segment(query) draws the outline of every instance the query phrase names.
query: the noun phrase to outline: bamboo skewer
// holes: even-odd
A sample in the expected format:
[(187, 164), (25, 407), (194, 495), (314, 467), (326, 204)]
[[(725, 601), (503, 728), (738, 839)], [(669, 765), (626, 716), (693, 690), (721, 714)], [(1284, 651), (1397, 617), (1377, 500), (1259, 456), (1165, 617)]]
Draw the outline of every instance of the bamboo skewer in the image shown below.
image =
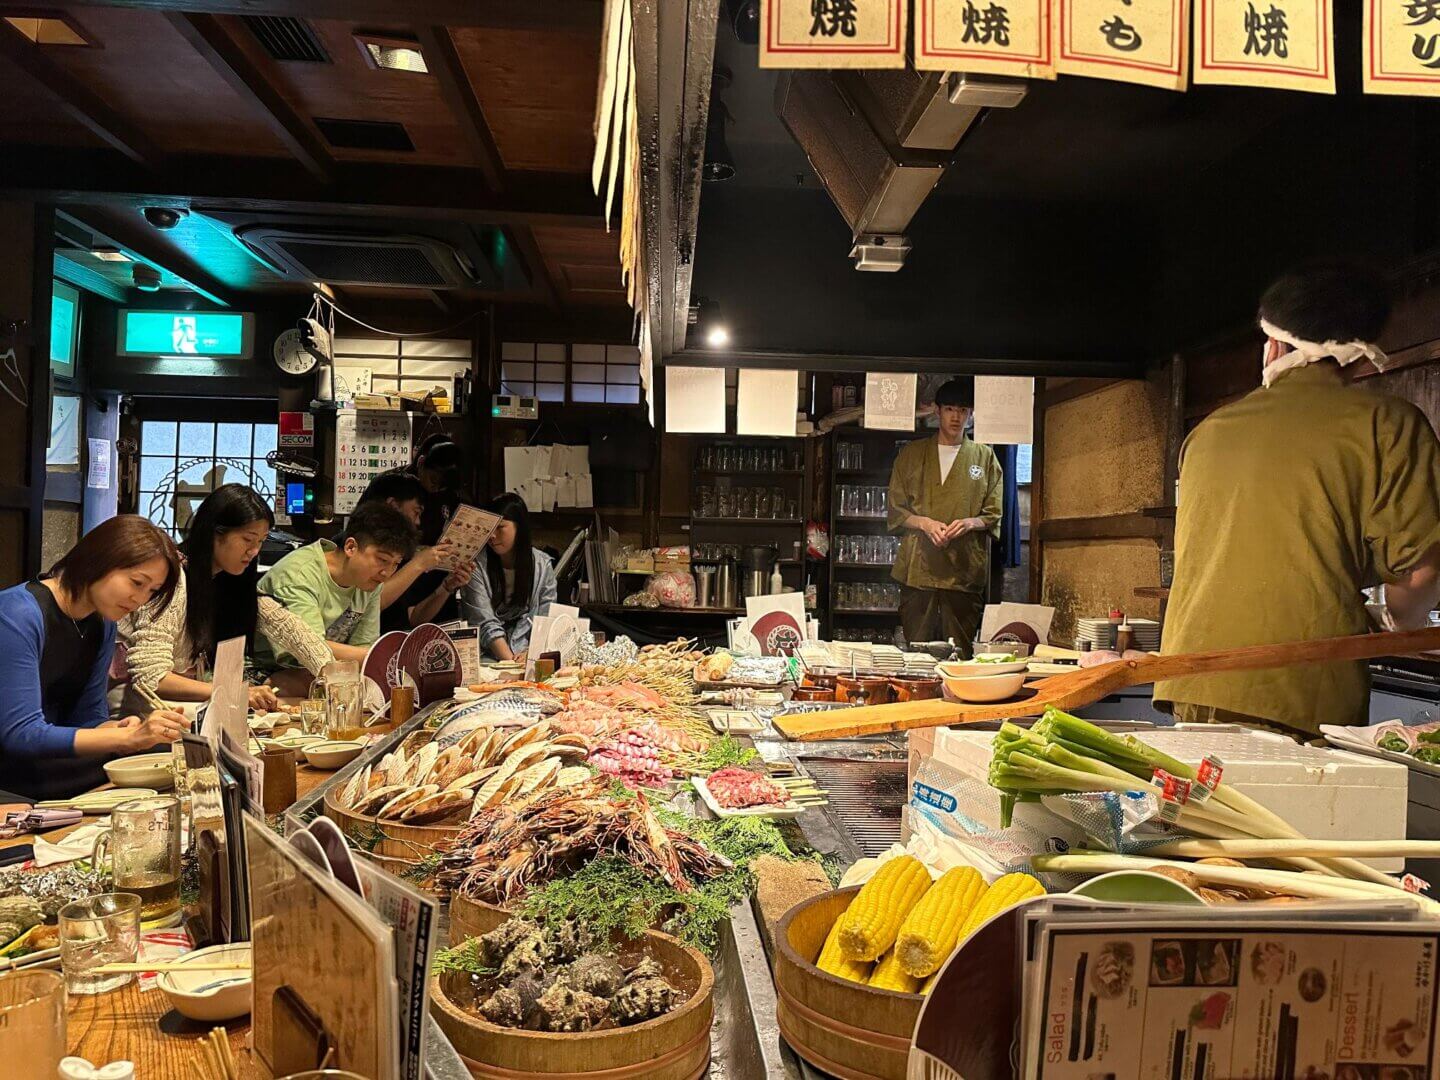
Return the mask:
[(252, 970), (252, 964), (231, 962), (201, 963), (157, 962), (155, 963), (118, 963), (103, 965), (92, 970), (94, 974), (154, 973), (185, 972), (239, 971), (248, 972)]

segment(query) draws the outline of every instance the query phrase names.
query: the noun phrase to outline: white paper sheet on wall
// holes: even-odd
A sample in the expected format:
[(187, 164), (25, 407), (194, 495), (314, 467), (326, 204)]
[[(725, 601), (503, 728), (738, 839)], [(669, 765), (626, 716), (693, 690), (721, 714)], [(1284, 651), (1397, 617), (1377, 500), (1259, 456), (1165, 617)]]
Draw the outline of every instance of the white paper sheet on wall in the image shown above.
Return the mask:
[(665, 370), (666, 382), (666, 407), (665, 430), (674, 433), (703, 433), (722, 434), (726, 432), (725, 396), (725, 372), (723, 368), (699, 368), (667, 366)]
[(974, 437), (976, 442), (992, 445), (1023, 445), (1031, 443), (1033, 439), (1034, 399), (1034, 379), (1030, 377), (976, 376), (975, 381), (975, 404)]
[(791, 436), (795, 434), (798, 397), (798, 370), (785, 370), (741, 369), (738, 374), (737, 407), (737, 435)]
[(867, 373), (863, 425), (866, 429), (912, 431), (915, 425), (917, 375), (888, 372)]

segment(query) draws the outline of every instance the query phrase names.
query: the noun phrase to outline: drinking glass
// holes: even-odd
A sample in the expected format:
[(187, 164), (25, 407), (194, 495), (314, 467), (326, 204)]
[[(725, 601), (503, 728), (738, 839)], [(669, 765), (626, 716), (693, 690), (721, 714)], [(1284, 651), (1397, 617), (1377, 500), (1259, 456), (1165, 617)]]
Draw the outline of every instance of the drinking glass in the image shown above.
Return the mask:
[(737, 488), (737, 506), (738, 516), (742, 518), (754, 518), (756, 514), (756, 503), (754, 490), (745, 487)]
[(317, 681), (322, 683), (326, 710), (326, 736), (332, 740), (352, 740), (360, 737), (365, 726), (362, 708), (362, 681), (360, 677), (358, 661), (336, 661), (326, 665)]
[(859, 515), (865, 517), (873, 517), (875, 512), (874, 493), (873, 487), (865, 486), (860, 487), (858, 511)]
[(782, 488), (776, 487), (771, 489), (771, 518), (778, 518), (787, 517), (793, 518), (798, 515), (792, 514), (786, 515), (786, 494)]
[(761, 487), (754, 489), (755, 514), (756, 518), (768, 518), (772, 516), (770, 494), (767, 488)]
[(698, 468), (702, 471), (710, 472), (715, 470), (715, 449), (713, 445), (706, 444), (700, 448), (698, 460)]
[(57, 1074), (60, 1061), (67, 1055), (64, 982), (60, 974), (50, 970), (22, 970), (0, 975), (0, 1060), (7, 1062), (6, 1075), (13, 1080), (52, 1080)]
[(888, 516), (888, 488), (881, 486), (876, 489), (876, 508), (877, 516), (884, 517)]
[(140, 926), (141, 897), (133, 893), (118, 892), (98, 895), (66, 905), (59, 913), (61, 959), (68, 993), (82, 995), (103, 993), (125, 986), (135, 978), (134, 973), (112, 974), (96, 974), (94, 969), (107, 964), (134, 964), (138, 961)]
[(715, 502), (714, 489), (708, 486), (699, 486), (697, 490), (697, 497), (699, 516), (704, 517), (715, 517)]
[(718, 516), (722, 518), (732, 518), (737, 516), (736, 511), (734, 492), (732, 488), (721, 488), (718, 493), (717, 502)]
[(117, 805), (112, 811), (110, 827), (99, 833), (92, 849), (91, 864), (100, 867), (107, 852), (110, 856), (115, 887), (125, 894), (136, 894), (141, 900), (140, 918), (147, 927), (171, 925), (179, 921), (180, 907), (181, 806), (178, 799), (169, 795), (158, 795), (131, 800)]
[(323, 698), (309, 698), (300, 703), (300, 719), (301, 727), (305, 734), (316, 735), (324, 735), (326, 723), (326, 706)]

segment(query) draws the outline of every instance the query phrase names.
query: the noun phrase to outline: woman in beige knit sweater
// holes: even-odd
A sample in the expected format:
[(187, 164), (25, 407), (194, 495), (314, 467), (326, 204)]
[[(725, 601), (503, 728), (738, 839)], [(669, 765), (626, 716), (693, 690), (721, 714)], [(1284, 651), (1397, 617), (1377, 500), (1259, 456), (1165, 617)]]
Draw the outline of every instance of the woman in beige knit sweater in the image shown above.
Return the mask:
[[(259, 495), (244, 485), (228, 483), (207, 497), (196, 511), (182, 547), (187, 562), (170, 603), (158, 613), (147, 605), (119, 624), (119, 636), (126, 647), (126, 663), (130, 679), (124, 693), (127, 707), (150, 694), (168, 701), (208, 701), (212, 688), (208, 678), (218, 641), (244, 636), (248, 654), (257, 629), (314, 673), (335, 658), (325, 641), (272, 598), (257, 595), (256, 556), (273, 523), (273, 511)], [(266, 685), (250, 687), (249, 702), (253, 709), (270, 709), (279, 703), (273, 688)]]

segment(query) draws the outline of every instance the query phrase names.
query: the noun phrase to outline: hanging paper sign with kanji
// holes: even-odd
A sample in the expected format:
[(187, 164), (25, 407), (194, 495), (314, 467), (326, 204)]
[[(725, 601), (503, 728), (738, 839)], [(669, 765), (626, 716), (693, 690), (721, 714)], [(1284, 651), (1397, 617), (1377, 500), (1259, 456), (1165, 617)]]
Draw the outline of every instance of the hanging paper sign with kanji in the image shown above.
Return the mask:
[(1066, 0), (1056, 3), (1056, 70), (1061, 74), (1078, 75), (1134, 83), (1173, 90), (1185, 90), (1188, 80), (1189, 0)]
[(1193, 83), (1279, 88), (1334, 94), (1332, 0), (1196, 0), (1196, 53)]
[(1440, 0), (1366, 0), (1363, 39), (1364, 67), (1364, 89), (1367, 93), (1401, 95), (1440, 96)]
[(908, 32), (909, 0), (761, 0), (762, 29), (758, 64), (763, 68), (898, 68), (905, 67), (905, 45)]
[(916, 0), (916, 22), (913, 50), (915, 69), (999, 74), (1021, 77), (1055, 79), (1051, 0)]

